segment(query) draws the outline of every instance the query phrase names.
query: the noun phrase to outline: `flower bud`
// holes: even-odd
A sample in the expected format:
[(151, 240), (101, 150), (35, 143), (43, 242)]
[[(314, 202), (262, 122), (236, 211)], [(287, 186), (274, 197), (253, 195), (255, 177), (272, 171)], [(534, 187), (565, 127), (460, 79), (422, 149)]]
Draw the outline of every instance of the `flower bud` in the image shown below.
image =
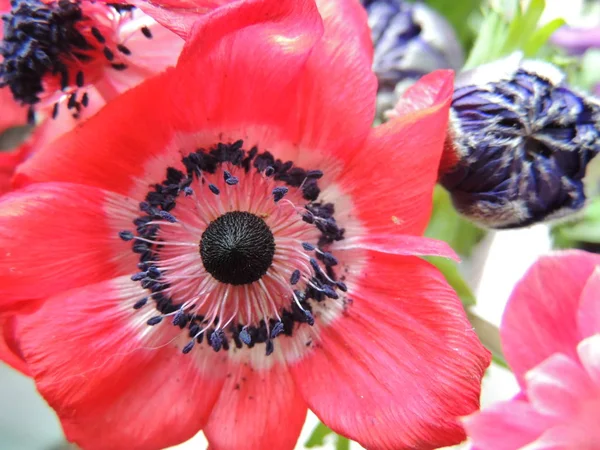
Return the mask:
[(515, 54), (509, 57), (464, 73), (457, 77), (450, 116), (449, 150), (456, 152), (457, 164), (442, 176), (440, 181), (451, 194), (455, 207), (463, 214), (479, 224), (493, 228), (515, 228), (565, 216), (581, 209), (586, 201), (584, 178), (592, 160), (600, 150), (600, 103), (598, 99), (576, 92), (566, 84), (564, 74), (550, 64), (538, 61), (522, 60), (521, 55)]
[(564, 49), (568, 54), (575, 55), (581, 55), (591, 48), (600, 48), (600, 26), (585, 28), (576, 28), (565, 26), (555, 32), (551, 38), (551, 42), (555, 45)]
[(401, 92), (420, 77), (437, 69), (460, 69), (464, 62), (464, 53), (451, 26), (434, 10), (422, 3), (410, 3), (403, 0), (360, 0), (368, 13), (368, 19), (374, 46), (374, 58), (373, 69), (379, 79), (380, 100), (385, 99), (380, 110), (391, 108), (396, 100), (395, 88), (400, 83), (399, 89)]

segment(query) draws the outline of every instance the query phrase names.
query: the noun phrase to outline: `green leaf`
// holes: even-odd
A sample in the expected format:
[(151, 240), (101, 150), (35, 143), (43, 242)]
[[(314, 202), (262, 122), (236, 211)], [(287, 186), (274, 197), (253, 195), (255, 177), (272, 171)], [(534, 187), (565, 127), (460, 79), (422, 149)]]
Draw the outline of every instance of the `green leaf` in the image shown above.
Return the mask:
[[(435, 187), (433, 199), (433, 211), (425, 235), (434, 238), (446, 241), (462, 258), (468, 258), (477, 244), (481, 241), (486, 232), (460, 216), (453, 207), (449, 193), (440, 186)], [(426, 259), (436, 266), (442, 273), (448, 282), (455, 290), (465, 306), (475, 305), (476, 299), (467, 282), (463, 279), (457, 263), (446, 258), (436, 257), (427, 257)]]
[(510, 370), (503, 353), (499, 329), (494, 325), (488, 322), (480, 317), (472, 311), (467, 310), (467, 315), (470, 322), (482, 343), (492, 354), (492, 358), (495, 363), (509, 370)]
[(438, 185), (434, 190), (433, 203), (433, 211), (425, 234), (426, 236), (446, 241), (461, 257), (469, 257), (474, 247), (485, 236), (486, 232), (465, 219), (457, 213), (452, 204), (450, 196), (448, 192)]
[(458, 265), (455, 261), (440, 257), (426, 257), (424, 258), (436, 266), (444, 276), (449, 284), (458, 294), (464, 307), (469, 307), (476, 304), (476, 298), (467, 282), (463, 278), (459, 270)]
[(504, 44), (501, 50), (503, 54), (507, 54), (511, 53), (517, 49), (521, 38), (521, 34), (523, 31), (522, 26), (524, 19), (522, 10), (521, 6), (518, 2), (514, 2), (514, 16), (510, 22), (506, 36), (504, 40)]
[(488, 10), (485, 14), (479, 29), (479, 33), (472, 48), (464, 67), (464, 70), (473, 68), (491, 61), (498, 58), (502, 54), (501, 49), (504, 44), (504, 37), (508, 33), (509, 23), (501, 14), (493, 10)]
[(329, 436), (335, 437), (335, 446), (336, 450), (350, 450), (350, 440), (342, 436), (338, 435), (322, 423), (319, 423), (315, 428), (309, 438), (305, 443), (305, 447), (308, 448), (320, 447), (326, 445), (326, 438)]
[(557, 224), (551, 228), (551, 234), (554, 248), (578, 248), (584, 243), (600, 244), (600, 198), (594, 198), (585, 209), (580, 217), (565, 223)]
[(349, 450), (350, 448), (350, 440), (344, 437), (338, 435), (337, 437), (336, 450)]
[(510, 52), (517, 50), (523, 50), (529, 41), (531, 37), (536, 31), (538, 23), (545, 8), (545, 0), (531, 0), (526, 11), (524, 13), (520, 25), (520, 34), (519, 39), (517, 42), (517, 46)]
[(334, 434), (334, 432), (323, 424), (324, 423), (319, 423), (315, 428), (312, 433), (308, 439), (305, 443), (305, 448), (310, 448), (317, 447), (325, 445), (325, 440), (328, 435)]
[(538, 54), (554, 32), (567, 23), (563, 18), (558, 18), (549, 22), (534, 32), (530, 37), (528, 42), (524, 44), (522, 49), (526, 57), (533, 57)]
[(491, 7), (485, 12), (484, 19), (479, 32), (464, 69), (469, 69), (507, 56), (517, 51), (521, 51), (526, 57), (535, 57), (541, 51), (554, 31), (565, 23), (562, 19), (556, 19), (538, 28), (538, 24), (546, 5), (545, 0), (531, 0), (524, 11), (519, 0), (506, 0), (501, 7)]
[(439, 0), (426, 0), (426, 3), (442, 15), (453, 27), (464, 49), (470, 49), (476, 37), (476, 31), (474, 27), (469, 25), (469, 20), (480, 14), (481, 7), (483, 0), (463, 0), (459, 1)]

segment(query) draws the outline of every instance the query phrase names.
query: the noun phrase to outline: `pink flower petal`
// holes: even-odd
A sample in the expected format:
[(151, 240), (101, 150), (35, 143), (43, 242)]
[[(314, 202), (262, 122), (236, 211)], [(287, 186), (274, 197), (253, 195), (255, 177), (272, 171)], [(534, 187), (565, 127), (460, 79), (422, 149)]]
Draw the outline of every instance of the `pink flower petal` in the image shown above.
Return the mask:
[[(595, 384), (599, 397), (599, 408), (600, 406), (600, 333), (585, 339), (578, 345), (577, 350), (580, 360), (589, 376)], [(599, 410), (597, 414), (600, 414)]]
[[(337, 432), (356, 440), (367, 448), (387, 449), (410, 448), (428, 449), (457, 443), (465, 438), (457, 419), (478, 409), (481, 377), (490, 360), (489, 352), (482, 347), (468, 322), (456, 293), (449, 288), (442, 276), (433, 266), (415, 257), (376, 255), (355, 288), (350, 290), (349, 296), (353, 301), (345, 313), (321, 329), (313, 351), (299, 360), (288, 362), (295, 382), (312, 411), (327, 425)], [(349, 286), (357, 284), (349, 281)]]
[(0, 276), (2, 280), (0, 301), (3, 312), (25, 307), (32, 299), (48, 297), (67, 289), (104, 280), (131, 271), (138, 261), (135, 254), (129, 249), (131, 244), (123, 242), (119, 237), (119, 231), (132, 228), (132, 221), (137, 215), (136, 206), (127, 198), (89, 187), (64, 183), (44, 183), (34, 185), (20, 191), (13, 191), (0, 198), (0, 248), (3, 256), (0, 260)]
[(148, 293), (137, 283), (123, 277), (63, 293), (47, 300), (39, 311), (27, 317), (19, 331), (22, 350), (40, 392), (58, 414), (68, 440), (86, 449), (99, 450), (159, 449), (178, 444), (190, 438), (204, 426), (221, 389), (227, 371), (222, 359), (205, 344), (198, 344), (189, 355), (183, 355), (177, 338), (181, 330), (166, 323), (150, 327), (144, 322), (156, 312), (151, 306), (139, 311), (132, 309), (133, 304)]
[(557, 353), (551, 356), (540, 364), (526, 373), (525, 378), (527, 385), (527, 397), (532, 406), (541, 414), (555, 417), (561, 420), (567, 420), (577, 414), (581, 403), (593, 393), (593, 388), (591, 381), (582, 367), (574, 360), (562, 354)]
[(577, 320), (580, 336), (584, 338), (600, 333), (600, 260), (597, 261), (598, 265), (588, 280), (581, 294), (579, 308), (577, 312)]
[[(306, 417), (307, 407), (298, 392), (285, 365), (277, 362), (270, 368), (254, 368), (246, 362), (232, 361), (229, 366), (230, 376), (229, 375), (204, 431), (211, 449), (216, 450), (238, 449), (251, 450), (275, 449), (279, 450), (294, 449)], [(265, 357), (262, 351), (260, 356)]]
[(522, 386), (524, 374), (554, 353), (562, 353), (572, 358), (576, 358), (575, 349), (580, 340), (576, 319), (580, 296), (588, 279), (600, 261), (600, 256), (573, 250), (556, 253), (540, 258), (528, 271), (515, 288), (506, 307), (501, 326), (501, 337), (506, 358)]
[(526, 401), (516, 400), (497, 403), (492, 406), (463, 419), (463, 423), (469, 437), (473, 443), (474, 450), (514, 450), (524, 448), (536, 439), (553, 423), (551, 419), (541, 415)]

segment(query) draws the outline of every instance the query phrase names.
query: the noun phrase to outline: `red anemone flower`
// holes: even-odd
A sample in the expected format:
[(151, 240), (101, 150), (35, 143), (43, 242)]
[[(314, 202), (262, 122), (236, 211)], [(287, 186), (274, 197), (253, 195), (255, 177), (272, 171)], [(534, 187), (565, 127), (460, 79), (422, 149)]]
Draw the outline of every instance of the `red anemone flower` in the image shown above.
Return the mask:
[(76, 118), (82, 115), (88, 106), (94, 111), (121, 92), (175, 63), (183, 42), (178, 36), (155, 22), (152, 18), (133, 6), (120, 2), (112, 3), (83, 0), (13, 0), (7, 10), (2, 10), (4, 30), (0, 47), (3, 58), (0, 69), (0, 84), (11, 91), (16, 101), (55, 117), (62, 113)]
[(15, 167), (30, 154), (72, 128), (84, 118), (89, 117), (115, 96), (175, 63), (183, 45), (183, 40), (135, 7), (125, 4), (80, 0), (15, 0), (11, 2), (0, 0), (0, 11), (4, 23), (0, 30), (0, 133), (10, 126), (20, 125), (35, 121), (39, 126), (27, 143), (27, 149), (18, 149), (0, 159), (0, 193), (7, 190)]
[(87, 449), (156, 449), (182, 442), (203, 429), (213, 449), (292, 449), (309, 408), (332, 429), (374, 449), (427, 449), (459, 442), (465, 435), (456, 418), (477, 410), (481, 377), (491, 358), (471, 328), (455, 293), (435, 268), (417, 256), (424, 254), (453, 255), (447, 245), (421, 237), (428, 220), (452, 92), (452, 72), (439, 72), (425, 78), (420, 86), (445, 93), (427, 106), (372, 130), (376, 90), (365, 12), (355, 0), (323, 1), (322, 20), (313, 0), (252, 0), (228, 5), (200, 17), (176, 68), (147, 81), (114, 100), (84, 124), (36, 154), (21, 167), (16, 181), (23, 188), (0, 199), (0, 269), (3, 309), (16, 312), (38, 298), (42, 308), (18, 321), (19, 347), (42, 395), (58, 413), (68, 439)]

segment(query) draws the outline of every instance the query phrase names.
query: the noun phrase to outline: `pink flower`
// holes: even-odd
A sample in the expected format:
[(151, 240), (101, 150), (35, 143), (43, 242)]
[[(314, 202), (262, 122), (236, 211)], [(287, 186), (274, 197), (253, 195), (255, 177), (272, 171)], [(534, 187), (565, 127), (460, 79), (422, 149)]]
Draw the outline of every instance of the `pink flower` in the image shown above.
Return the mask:
[(515, 373), (523, 392), (512, 400), (497, 404), (465, 419), (464, 424), (475, 448), (480, 450), (553, 449), (595, 450), (600, 448), (600, 428), (597, 421), (600, 416), (600, 256), (580, 251), (565, 251), (541, 258), (532, 267), (516, 287), (507, 306), (501, 328), (503, 348), (508, 362)]
[(466, 436), (456, 418), (477, 410), (481, 377), (490, 359), (470, 326), (457, 296), (437, 269), (418, 257), (423, 254), (454, 255), (445, 244), (422, 237), (432, 206), (432, 197), (447, 124), (453, 74), (447, 71), (429, 75), (407, 95), (431, 94), (421, 106), (373, 130), (377, 82), (371, 70), (372, 54), (365, 12), (356, 0), (320, 1), (321, 15), (312, 0), (256, 0), (231, 3), (198, 18), (176, 68), (150, 79), (110, 102), (102, 111), (21, 165), (16, 180), (22, 189), (0, 198), (1, 309), (14, 312), (41, 303), (38, 312), (17, 318), (15, 350), (23, 356), (41, 394), (57, 412), (68, 439), (87, 449), (158, 449), (184, 441), (202, 429), (214, 449), (293, 449), (309, 407), (329, 427), (373, 449), (428, 449), (459, 442)]

